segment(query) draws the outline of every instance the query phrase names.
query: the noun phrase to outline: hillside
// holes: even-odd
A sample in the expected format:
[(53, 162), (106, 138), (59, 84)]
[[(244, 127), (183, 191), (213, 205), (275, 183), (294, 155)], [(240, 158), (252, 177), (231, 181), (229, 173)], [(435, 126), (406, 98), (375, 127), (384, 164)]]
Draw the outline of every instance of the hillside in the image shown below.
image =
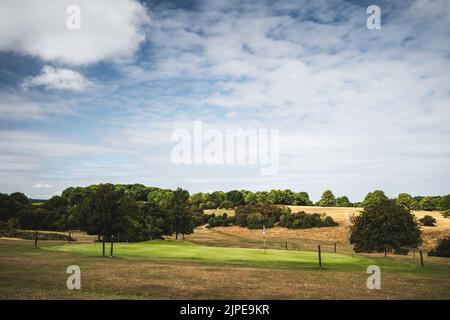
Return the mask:
[[(342, 207), (293, 206), (287, 206), (294, 212), (303, 211), (310, 214), (314, 213), (325, 214), (332, 217), (340, 225), (336, 227), (326, 228), (296, 229), (289, 229), (277, 227), (266, 230), (266, 240), (278, 242), (290, 242), (306, 249), (320, 242), (330, 246), (335, 242), (339, 244), (345, 251), (352, 251), (348, 241), (348, 235), (347, 228), (350, 224), (350, 216), (359, 214), (362, 208)], [(450, 235), (450, 219), (444, 218), (440, 211), (412, 211), (418, 220), (427, 214), (435, 218), (437, 222), (435, 227), (421, 227), (423, 233), (422, 237), (424, 241), (423, 246), (426, 249), (430, 249), (435, 246), (439, 238)], [(261, 230), (252, 230), (234, 226), (232, 227), (217, 227), (212, 231), (197, 229), (195, 238), (207, 237), (205, 233), (212, 232), (249, 239), (261, 241), (262, 236)], [(210, 214), (214, 213), (219, 214), (225, 212), (229, 215), (234, 215), (233, 210), (217, 209), (219, 210), (205, 210), (205, 213)]]

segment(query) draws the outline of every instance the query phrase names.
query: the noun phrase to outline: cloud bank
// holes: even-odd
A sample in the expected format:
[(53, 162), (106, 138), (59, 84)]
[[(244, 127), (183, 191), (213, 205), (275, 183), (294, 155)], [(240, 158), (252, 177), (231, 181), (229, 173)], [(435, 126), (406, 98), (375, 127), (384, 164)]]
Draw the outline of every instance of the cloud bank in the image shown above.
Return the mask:
[[(54, 61), (71, 65), (87, 65), (102, 61), (114, 61), (132, 58), (139, 46), (145, 39), (145, 32), (143, 28), (151, 22), (145, 6), (136, 0), (42, 0), (38, 1), (18, 0), (5, 0), (0, 2), (0, 50), (7, 50), (34, 56), (46, 61)], [(71, 15), (67, 13), (67, 9), (71, 4), (80, 7), (81, 27), (78, 31), (67, 28), (67, 20)]]

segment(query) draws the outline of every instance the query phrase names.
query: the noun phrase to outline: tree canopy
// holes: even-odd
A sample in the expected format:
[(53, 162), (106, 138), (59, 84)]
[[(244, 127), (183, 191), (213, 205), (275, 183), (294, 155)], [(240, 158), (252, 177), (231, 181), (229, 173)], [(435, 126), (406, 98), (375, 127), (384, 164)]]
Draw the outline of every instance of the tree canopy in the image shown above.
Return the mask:
[(403, 247), (416, 247), (421, 244), (421, 233), (416, 220), (409, 210), (402, 206), (397, 204), (395, 200), (387, 198), (382, 191), (377, 190), (367, 195), (363, 203), (364, 207), (362, 213), (351, 218), (352, 224), (350, 228), (350, 241), (354, 246), (355, 252), (381, 252), (385, 250), (397, 253), (401, 252)]

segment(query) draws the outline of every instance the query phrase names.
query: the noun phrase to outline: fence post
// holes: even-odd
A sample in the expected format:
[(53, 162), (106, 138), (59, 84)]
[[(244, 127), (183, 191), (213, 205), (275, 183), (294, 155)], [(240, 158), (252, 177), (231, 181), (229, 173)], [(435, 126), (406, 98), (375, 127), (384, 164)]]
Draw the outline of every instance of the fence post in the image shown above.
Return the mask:
[(71, 241), (71, 232), (69, 231), (68, 239), (68, 243), (70, 247)]
[(318, 252), (319, 266), (319, 270), (322, 270), (322, 266), (321, 253), (321, 247), (322, 246), (318, 245)]
[(38, 236), (38, 230), (35, 231), (35, 232), (34, 247), (37, 248)]
[(285, 249), (287, 252), (288, 248), (288, 244), (289, 243), (285, 242)]
[(111, 235), (111, 239), (110, 252), (110, 257), (113, 257), (113, 249), (114, 237), (115, 236)]
[(102, 253), (104, 257), (105, 255), (105, 238), (103, 234), (102, 239)]
[(334, 253), (338, 252), (337, 251), (337, 245), (335, 241), (334, 246)]
[(420, 255), (421, 267), (424, 267), (423, 256), (422, 247), (420, 250)]

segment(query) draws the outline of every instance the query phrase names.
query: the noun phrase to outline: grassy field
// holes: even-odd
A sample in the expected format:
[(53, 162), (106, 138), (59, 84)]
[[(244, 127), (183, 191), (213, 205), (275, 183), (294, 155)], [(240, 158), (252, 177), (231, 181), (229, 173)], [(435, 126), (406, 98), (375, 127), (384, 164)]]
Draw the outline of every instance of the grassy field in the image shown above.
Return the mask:
[[(292, 207), (294, 212), (301, 210), (328, 214), (340, 223), (338, 227), (297, 230), (276, 227), (266, 230), (266, 249), (264, 250), (261, 230), (253, 230), (237, 227), (197, 228), (193, 234), (185, 236), (185, 241), (176, 241), (170, 237), (166, 240), (137, 243), (121, 243), (114, 246), (115, 258), (101, 257), (101, 245), (95, 243), (96, 237), (77, 232), (71, 233), (78, 241), (69, 245), (60, 241), (40, 241), (37, 249), (33, 248), (33, 241), (13, 239), (0, 239), (0, 299), (450, 299), (450, 259), (425, 256), (425, 267), (421, 269), (417, 252), (406, 256), (389, 256), (385, 259), (381, 254), (362, 255), (353, 253), (347, 234), (348, 219), (351, 214), (358, 214), (358, 209), (345, 208)], [(437, 227), (431, 228), (422, 227), (427, 246), (431, 247), (435, 240), (446, 234), (450, 234), (450, 219), (444, 219), (439, 212), (415, 212), (417, 218), (429, 213), (438, 220)], [(80, 266), (82, 273), (82, 290), (68, 290), (66, 286), (66, 267), (74, 264)], [(382, 290), (369, 290), (366, 286), (367, 277), (366, 268), (370, 265), (379, 265), (382, 272)], [(321, 244), (323, 269), (318, 271), (317, 244)], [(335, 241), (338, 253), (333, 253)], [(289, 250), (284, 250), (287, 242)]]
[[(116, 258), (135, 259), (169, 262), (196, 262), (211, 265), (222, 265), (269, 268), (276, 269), (280, 268), (297, 270), (318, 269), (317, 253), (309, 251), (283, 251), (285, 250), (213, 247), (193, 244), (188, 242), (180, 242), (168, 240), (159, 240), (137, 243), (115, 244), (114, 249)], [(329, 253), (322, 253), (322, 263), (325, 270), (352, 271), (364, 270), (367, 266), (375, 264), (390, 272), (430, 273), (437, 274), (450, 274), (450, 265), (431, 263), (423, 270), (417, 260), (406, 259), (400, 260), (385, 259), (376, 256), (372, 257)], [(101, 246), (93, 244), (64, 244), (43, 247), (43, 249), (67, 252), (95, 257), (101, 255)]]
[[(421, 269), (418, 260), (402, 257), (390, 257), (386, 259), (376, 256), (366, 256), (323, 253), (324, 271), (317, 270), (317, 254), (313, 252), (303, 252), (259, 249), (214, 247), (171, 241), (158, 241), (130, 244), (115, 244), (115, 258), (101, 257), (101, 245), (92, 243), (68, 244), (42, 241), (40, 248), (34, 249), (31, 240), (4, 240), (0, 241), (0, 299), (286, 299), (450, 299), (450, 259), (425, 257), (426, 267)], [(64, 270), (73, 263), (81, 267), (82, 273), (82, 291), (68, 290), (66, 286), (67, 275)], [(366, 286), (366, 267), (372, 264), (380, 265), (382, 272), (382, 290), (368, 290)]]

